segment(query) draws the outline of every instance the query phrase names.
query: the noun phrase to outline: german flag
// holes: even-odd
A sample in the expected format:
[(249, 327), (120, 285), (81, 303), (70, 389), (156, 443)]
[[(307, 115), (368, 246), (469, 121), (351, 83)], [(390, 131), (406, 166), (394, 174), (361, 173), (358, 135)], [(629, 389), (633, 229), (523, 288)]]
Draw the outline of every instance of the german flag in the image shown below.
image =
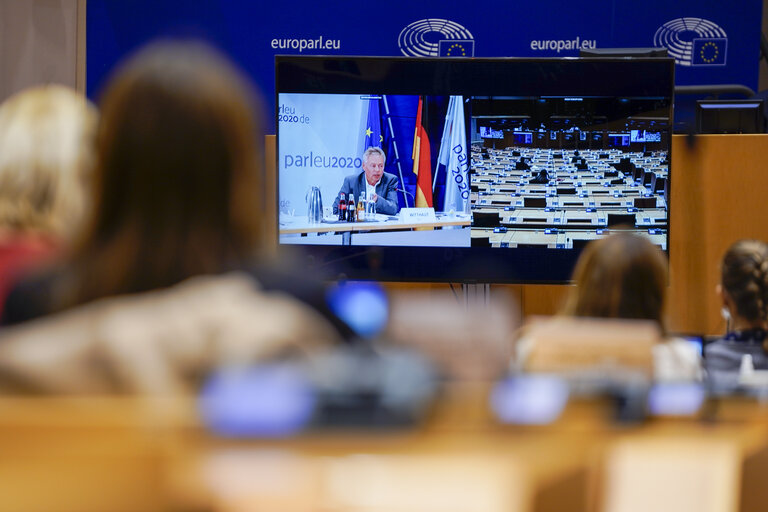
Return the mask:
[(418, 108), (415, 126), (414, 142), (412, 155), (413, 161), (413, 171), (417, 176), (417, 183), (415, 199), (415, 207), (433, 207), (432, 186), (431, 154), (429, 141), (427, 133), (422, 123), (423, 97), (419, 96)]

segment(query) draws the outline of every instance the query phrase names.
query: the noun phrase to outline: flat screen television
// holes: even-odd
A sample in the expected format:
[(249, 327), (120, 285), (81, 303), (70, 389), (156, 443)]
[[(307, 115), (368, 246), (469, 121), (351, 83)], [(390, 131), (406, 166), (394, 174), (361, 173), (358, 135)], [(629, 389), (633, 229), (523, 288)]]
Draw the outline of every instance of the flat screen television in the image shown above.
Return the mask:
[[(281, 250), (298, 249), (307, 265), (326, 275), (357, 279), (483, 283), (567, 283), (579, 253), (586, 243), (620, 229), (638, 232), (667, 251), (669, 239), (670, 154), (674, 60), (654, 58), (580, 58), (576, 59), (316, 57), (280, 56), (276, 58), (276, 87), (278, 243)], [(340, 194), (355, 196), (355, 222), (349, 222), (349, 207), (342, 213)]]
[(503, 139), (503, 134), (502, 130), (497, 130), (490, 126), (479, 126), (480, 137), (482, 138), (499, 139)]

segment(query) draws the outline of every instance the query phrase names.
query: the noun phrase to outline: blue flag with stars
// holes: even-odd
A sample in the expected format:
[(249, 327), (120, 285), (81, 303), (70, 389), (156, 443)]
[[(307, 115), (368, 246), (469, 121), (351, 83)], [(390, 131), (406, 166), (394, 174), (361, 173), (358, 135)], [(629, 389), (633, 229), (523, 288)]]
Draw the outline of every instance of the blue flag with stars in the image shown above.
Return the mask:
[(475, 41), (471, 39), (465, 40), (442, 40), (438, 42), (438, 46), (439, 56), (444, 57), (474, 57), (475, 46)]
[(692, 65), (697, 66), (726, 66), (727, 38), (699, 38), (693, 40), (693, 46)]
[(363, 151), (368, 148), (373, 146), (378, 147), (382, 147), (383, 143), (383, 139), (381, 131), (381, 119), (379, 105), (381, 97), (377, 96), (372, 96), (368, 98), (368, 106), (367, 121), (365, 125), (364, 144)]

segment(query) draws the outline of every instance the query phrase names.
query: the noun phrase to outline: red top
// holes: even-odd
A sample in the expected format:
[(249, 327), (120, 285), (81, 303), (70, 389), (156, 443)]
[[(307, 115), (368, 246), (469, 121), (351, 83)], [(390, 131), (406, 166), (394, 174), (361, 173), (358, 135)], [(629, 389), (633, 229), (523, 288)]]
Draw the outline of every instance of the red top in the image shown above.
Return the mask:
[(58, 245), (51, 238), (31, 235), (14, 235), (0, 238), (0, 313), (2, 312), (7, 295), (17, 281), (27, 273), (49, 261), (58, 253)]

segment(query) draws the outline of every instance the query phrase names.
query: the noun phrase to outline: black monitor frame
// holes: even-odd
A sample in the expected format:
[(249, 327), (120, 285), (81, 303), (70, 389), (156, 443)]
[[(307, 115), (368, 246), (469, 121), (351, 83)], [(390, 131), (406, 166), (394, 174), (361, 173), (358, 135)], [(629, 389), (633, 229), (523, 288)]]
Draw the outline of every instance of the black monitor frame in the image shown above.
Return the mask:
[(638, 58), (642, 57), (653, 58), (668, 58), (668, 51), (666, 47), (631, 47), (629, 48), (606, 48), (580, 49), (579, 54), (580, 57), (614, 58), (621, 57), (625, 57)]
[(703, 134), (732, 134), (765, 133), (764, 99), (758, 98), (757, 99), (703, 100), (698, 100), (696, 107), (696, 132)]
[[(554, 58), (539, 59), (523, 58), (436, 58), (276, 56), (276, 104), (281, 93), (445, 95), (494, 96), (578, 96), (657, 97), (668, 99), (668, 117), (667, 140), (671, 141), (673, 112), (674, 60), (670, 58)], [(318, 273), (335, 278), (435, 282), (549, 284), (567, 283), (570, 279), (579, 251), (530, 247), (507, 249), (483, 247), (405, 247), (300, 245), (303, 260)], [(280, 133), (276, 115), (278, 145), (276, 155), (279, 160)], [(297, 248), (280, 245), (280, 250), (290, 251)]]

